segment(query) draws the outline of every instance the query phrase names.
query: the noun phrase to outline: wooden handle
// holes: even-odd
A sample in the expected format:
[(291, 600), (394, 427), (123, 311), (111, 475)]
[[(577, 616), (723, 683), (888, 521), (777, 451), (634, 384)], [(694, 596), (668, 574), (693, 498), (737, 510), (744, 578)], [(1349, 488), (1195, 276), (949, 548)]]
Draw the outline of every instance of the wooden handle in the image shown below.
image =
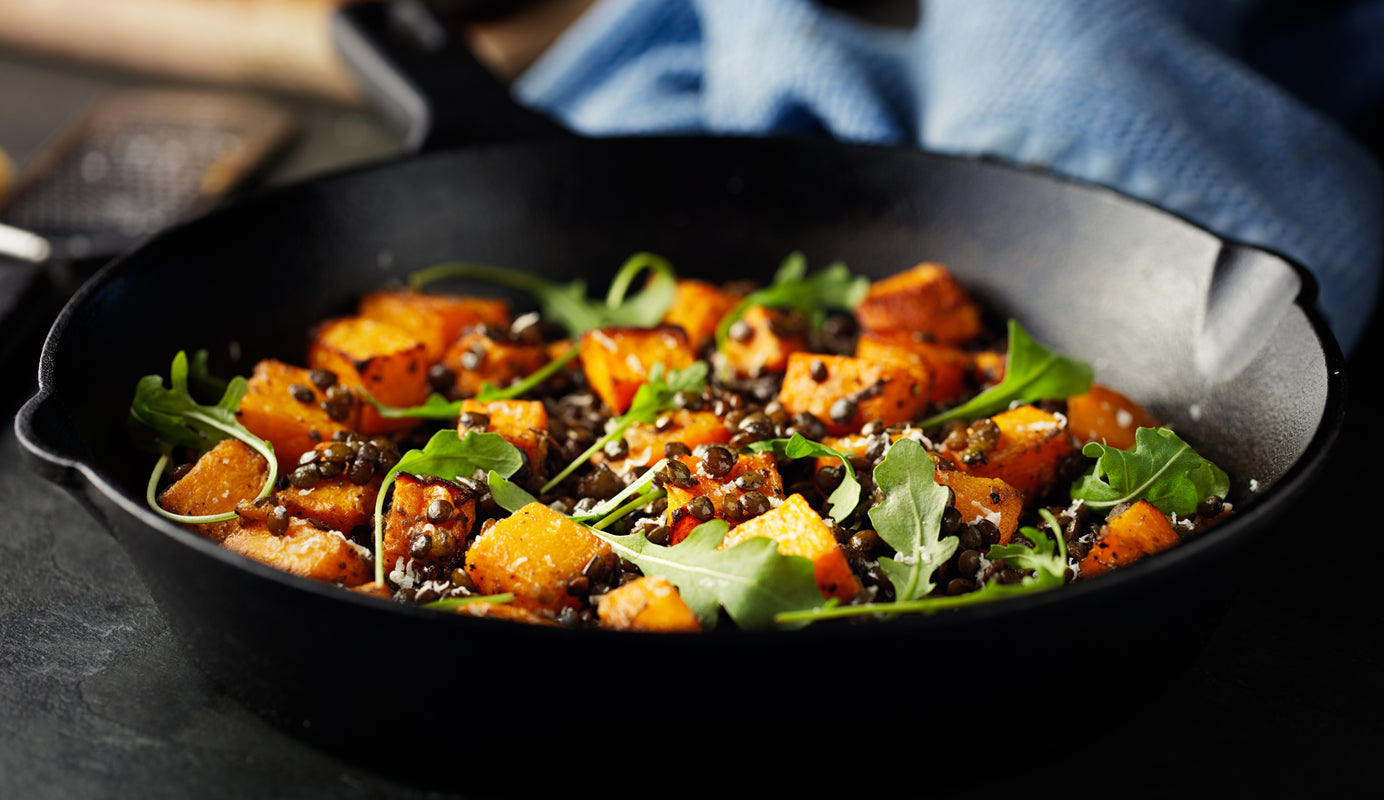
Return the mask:
[(0, 44), (91, 62), (196, 81), (265, 88), (317, 96), (356, 105), (363, 99), (348, 69), (339, 60), (328, 29), (332, 10), (348, 0), (5, 0), (0, 3)]

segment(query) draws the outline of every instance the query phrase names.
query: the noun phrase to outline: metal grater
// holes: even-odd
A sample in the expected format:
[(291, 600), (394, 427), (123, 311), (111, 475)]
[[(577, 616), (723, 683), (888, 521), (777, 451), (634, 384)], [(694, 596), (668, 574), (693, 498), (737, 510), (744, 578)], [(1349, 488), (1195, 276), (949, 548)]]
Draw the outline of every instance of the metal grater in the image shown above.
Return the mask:
[(0, 218), (0, 222), (43, 237), (51, 244), (55, 257), (73, 259), (111, 256), (166, 226), (205, 211), (242, 181), (254, 168), (288, 142), (293, 128), (287, 115), (266, 101), (229, 94), (182, 91), (142, 91), (119, 94), (101, 102), (71, 131), (55, 141), (29, 166)]

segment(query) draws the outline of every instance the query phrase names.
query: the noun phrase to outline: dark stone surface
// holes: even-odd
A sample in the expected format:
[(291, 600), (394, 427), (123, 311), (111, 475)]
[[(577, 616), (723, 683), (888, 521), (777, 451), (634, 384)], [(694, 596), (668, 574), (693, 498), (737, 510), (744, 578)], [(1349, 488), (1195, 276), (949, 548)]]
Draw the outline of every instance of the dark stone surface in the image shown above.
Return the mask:
[[(856, 728), (823, 738), (815, 750), (785, 754), (738, 731), (628, 731), (613, 723), (609, 732), (571, 735), (570, 746), (591, 749), (591, 765), (578, 772), (586, 785), (616, 789), (627, 759), (664, 765), (640, 774), (652, 787), (736, 794), (724, 753), (773, 753), (754, 767), (763, 780), (821, 790), (835, 783), (860, 789), (912, 781), (941, 795), (970, 796), (998, 786), (1044, 787), (1061, 795), (1143, 797), (1343, 792), (1356, 797), (1374, 782), (1374, 763), (1384, 742), (1384, 662), (1379, 641), (1384, 615), (1374, 543), (1379, 525), (1367, 506), (1378, 494), (1371, 481), (1381, 442), (1373, 419), (1380, 334), (1378, 323), (1353, 360), (1353, 396), (1340, 454), (1317, 485), (1315, 499), (1280, 525), (1244, 563), (1238, 592), (1195, 656), (1161, 683), (1130, 685), (1095, 662), (1062, 684), (1005, 693), (1024, 702), (976, 699), (987, 737), (955, 740), (942, 719), (924, 724), (925, 734), (903, 740), (876, 738), (875, 714), (927, 716), (926, 697), (962, 691), (932, 665), (918, 665), (919, 701), (881, 699), (881, 709), (864, 711)], [(0, 797), (270, 797), (299, 798), (429, 797), (445, 795), (342, 762), (259, 719), (206, 681), (170, 634), (119, 546), (67, 495), (22, 467), (9, 425), (0, 438)], [(0, 143), (21, 159), (78, 104), (115, 78), (0, 54), (0, 102), (26, 113), (0, 115)], [(289, 177), (387, 151), (389, 139), (370, 120), (339, 110), (309, 108), (310, 142), (282, 168)], [(36, 340), (15, 344), (2, 394), (11, 414), (31, 390)], [(534, 772), (543, 773), (549, 736), (513, 745)], [(486, 737), (460, 720), (431, 735), (455, 736), (461, 754), (467, 741)], [(459, 755), (457, 787), (472, 786), (466, 774), (495, 766), (469, 764)], [(1094, 702), (1095, 689), (1128, 702)], [(372, 731), (361, 735), (415, 735), (410, 731)], [(539, 721), (536, 729), (551, 730), (564, 722)], [(900, 695), (880, 686), (882, 699)], [(1016, 658), (1003, 652), (974, 656)]]

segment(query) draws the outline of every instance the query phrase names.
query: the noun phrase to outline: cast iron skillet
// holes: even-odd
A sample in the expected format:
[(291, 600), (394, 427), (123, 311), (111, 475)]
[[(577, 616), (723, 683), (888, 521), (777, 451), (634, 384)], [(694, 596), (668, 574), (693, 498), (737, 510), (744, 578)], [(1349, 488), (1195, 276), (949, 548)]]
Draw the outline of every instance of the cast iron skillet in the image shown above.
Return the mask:
[[(98, 273), (63, 309), (46, 342), (39, 367), (40, 389), (16, 417), (16, 432), (35, 468), (71, 492), (125, 547), (169, 624), (205, 673), (250, 707), (328, 746), (377, 763), (424, 771), (451, 738), (399, 734), (436, 721), (496, 738), (557, 736), (574, 716), (675, 716), (713, 722), (757, 720), (784, 735), (817, 733), (799, 722), (854, 717), (853, 697), (907, 696), (914, 681), (945, 671), (957, 693), (930, 693), (925, 703), (936, 710), (971, 690), (1014, 680), (1121, 670), (1132, 679), (1185, 655), (1234, 584), (1232, 562), (1299, 498), (1329, 453), (1344, 413), (1343, 357), (1313, 304), (1311, 276), (1272, 253), (1228, 242), (1169, 214), (1103, 190), (1008, 166), (902, 149), (797, 139), (677, 138), (586, 140), (570, 136), (441, 150), (265, 193), (161, 234)], [(132, 447), (123, 423), (137, 378), (166, 371), (175, 350), (207, 348), (215, 373), (246, 375), (257, 358), (273, 356), (303, 363), (305, 328), (314, 321), (350, 310), (355, 296), (423, 266), (458, 258), (519, 267), (562, 281), (585, 274), (595, 289), (636, 249), (664, 253), (682, 273), (714, 279), (766, 275), (795, 248), (817, 267), (839, 258), (858, 272), (881, 277), (925, 259), (949, 264), (999, 316), (1017, 315), (1040, 342), (1094, 362), (1100, 380), (1129, 392), (1199, 445), (1232, 475), (1237, 516), (1208, 535), (1117, 573), (1026, 599), (879, 625), (823, 625), (792, 633), (725, 632), (689, 637), (555, 630), (447, 615), (362, 597), (254, 564), (150, 513), (142, 500), (150, 459)], [(1200, 357), (1205, 341), (1253, 329), (1234, 359)]]

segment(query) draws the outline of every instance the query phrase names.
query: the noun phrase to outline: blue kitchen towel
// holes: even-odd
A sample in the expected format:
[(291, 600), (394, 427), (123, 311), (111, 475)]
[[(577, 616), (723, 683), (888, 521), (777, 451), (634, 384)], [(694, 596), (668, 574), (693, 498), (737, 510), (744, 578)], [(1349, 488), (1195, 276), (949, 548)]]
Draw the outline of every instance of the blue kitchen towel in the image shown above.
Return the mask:
[(588, 135), (817, 133), (842, 140), (916, 145), (935, 152), (996, 157), (1101, 184), (1187, 217), (1222, 236), (1280, 252), (1309, 267), (1319, 280), (1319, 303), (1347, 353), (1361, 336), (1377, 295), (1384, 261), (1384, 182), (1376, 162), (1339, 120), (1363, 90), (1384, 88), (1384, 10), (1379, 3), (1327, 4), (1350, 10), (1351, 19), (1284, 19), (1281, 32), (1265, 27), (1265, 0), (919, 0), (918, 24), (908, 29), (878, 26), (804, 0), (599, 0), (513, 86), (518, 98)]

